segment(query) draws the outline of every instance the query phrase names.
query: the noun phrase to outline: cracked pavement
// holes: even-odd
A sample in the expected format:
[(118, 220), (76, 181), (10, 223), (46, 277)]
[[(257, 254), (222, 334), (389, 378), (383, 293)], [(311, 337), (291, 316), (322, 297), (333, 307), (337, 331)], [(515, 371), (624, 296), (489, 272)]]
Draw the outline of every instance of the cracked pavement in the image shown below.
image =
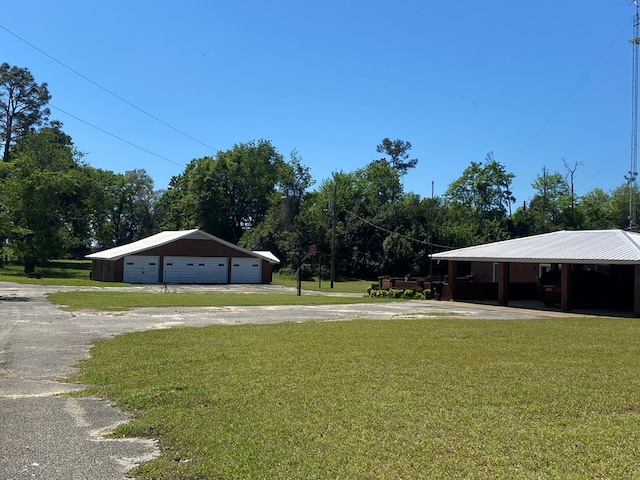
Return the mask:
[[(80, 385), (61, 382), (62, 378), (73, 372), (77, 362), (89, 356), (92, 344), (121, 333), (182, 325), (201, 326), (217, 324), (266, 323), (315, 320), (337, 321), (363, 317), (374, 319), (409, 318), (417, 319), (445, 315), (479, 318), (537, 318), (564, 315), (557, 312), (449, 302), (420, 301), (361, 304), (306, 306), (170, 308), (144, 308), (122, 312), (64, 311), (46, 300), (48, 292), (64, 290), (99, 289), (103, 287), (60, 287), (0, 282), (0, 442), (3, 452), (0, 458), (0, 480), (34, 479), (77, 479), (124, 480), (132, 467), (159, 454), (156, 443), (147, 439), (108, 440), (104, 435), (129, 418), (105, 400), (90, 398), (75, 398), (57, 395), (84, 388)], [(295, 289), (273, 285), (222, 285), (218, 286), (172, 286), (170, 291), (246, 293), (295, 293)], [(162, 287), (155, 285), (104, 289), (161, 292)]]

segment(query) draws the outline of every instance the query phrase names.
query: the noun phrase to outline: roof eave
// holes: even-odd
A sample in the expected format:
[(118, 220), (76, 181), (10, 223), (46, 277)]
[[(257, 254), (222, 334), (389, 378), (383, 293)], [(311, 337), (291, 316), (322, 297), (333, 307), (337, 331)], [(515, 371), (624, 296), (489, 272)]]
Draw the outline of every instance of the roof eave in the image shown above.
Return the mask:
[(640, 263), (640, 259), (617, 260), (597, 259), (560, 258), (513, 258), (491, 257), (458, 257), (438, 256), (438, 254), (434, 254), (432, 259), (439, 260), (470, 262), (497, 263), (540, 263), (561, 264), (565, 263), (576, 264), (588, 264), (611, 265), (635, 265)]
[(150, 249), (160, 247), (181, 239), (187, 238), (196, 233), (202, 234), (211, 240), (226, 246), (232, 249), (266, 261), (272, 264), (281, 263), (278, 259), (275, 260), (269, 257), (241, 247), (230, 242), (224, 240), (200, 229), (183, 230), (181, 235), (177, 235), (160, 242), (149, 245), (145, 245), (135, 249), (129, 250), (122, 254), (110, 255), (103, 255), (120, 247), (116, 247), (84, 256), (85, 258), (93, 260), (103, 260), (116, 261), (130, 255), (135, 255)]

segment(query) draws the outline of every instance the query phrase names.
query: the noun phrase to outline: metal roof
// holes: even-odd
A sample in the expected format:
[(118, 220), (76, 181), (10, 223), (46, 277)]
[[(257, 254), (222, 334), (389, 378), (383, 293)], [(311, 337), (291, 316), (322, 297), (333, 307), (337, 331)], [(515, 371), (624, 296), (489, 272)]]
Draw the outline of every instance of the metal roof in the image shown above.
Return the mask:
[(159, 247), (181, 239), (198, 239), (211, 240), (243, 253), (265, 260), (272, 264), (281, 262), (278, 258), (270, 252), (256, 252), (248, 250), (214, 236), (204, 231), (197, 229), (190, 230), (170, 231), (164, 231), (146, 238), (124, 245), (105, 250), (88, 255), (84, 258), (92, 259), (113, 260), (118, 260), (126, 256), (143, 252), (150, 249)]
[(434, 259), (466, 261), (540, 263), (606, 264), (640, 264), (640, 234), (621, 230), (585, 230), (583, 231), (562, 231), (468, 247), (439, 253), (433, 255)]
[(269, 259), (272, 264), (276, 263), (280, 263), (280, 261), (272, 252), (268, 251), (254, 251), (253, 253), (257, 254), (258, 255)]

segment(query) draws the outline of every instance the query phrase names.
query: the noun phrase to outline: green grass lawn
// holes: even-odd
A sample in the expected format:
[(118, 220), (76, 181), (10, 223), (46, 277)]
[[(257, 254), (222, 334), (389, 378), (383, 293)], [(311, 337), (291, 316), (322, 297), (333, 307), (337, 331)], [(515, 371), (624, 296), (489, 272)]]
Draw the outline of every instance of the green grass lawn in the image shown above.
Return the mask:
[(119, 283), (111, 283), (107, 284), (89, 279), (91, 267), (91, 262), (86, 260), (52, 260), (43, 265), (36, 268), (36, 271), (41, 274), (41, 279), (27, 278), (22, 265), (6, 264), (0, 269), (0, 281), (12, 282), (26, 284), (56, 285), (79, 286), (122, 286), (127, 284)]
[(289, 294), (240, 293), (236, 294), (222, 293), (158, 293), (110, 291), (66, 291), (49, 293), (47, 297), (50, 302), (60, 305), (67, 310), (77, 310), (84, 309), (95, 310), (120, 311), (134, 308), (157, 307), (212, 307), (237, 306), (302, 305), (348, 304), (361, 303), (371, 303), (391, 300), (386, 298), (372, 297), (342, 297), (311, 295), (298, 296), (293, 293)]
[[(108, 282), (99, 282), (90, 279), (91, 262), (87, 260), (52, 260), (35, 269), (41, 274), (41, 279), (27, 278), (22, 265), (8, 264), (0, 268), (0, 281), (4, 281), (28, 284), (86, 286), (100, 286), (104, 288), (129, 285), (124, 283)], [(330, 293), (360, 293), (364, 294), (373, 282), (366, 280), (340, 280), (335, 282), (332, 289), (328, 280), (320, 282), (315, 279), (301, 282), (302, 289), (306, 290)], [(297, 288), (296, 278), (274, 274), (272, 283)]]
[[(365, 293), (372, 284), (377, 282), (366, 280), (342, 280), (333, 282), (335, 287), (331, 288), (329, 280), (323, 280), (320, 283), (317, 278), (312, 280), (306, 280), (301, 282), (301, 288), (305, 290), (333, 293)], [(274, 274), (272, 283), (291, 287), (297, 287), (297, 280), (293, 277)]]
[(140, 479), (244, 479), (248, 478), (309, 479), (412, 479), (423, 478), (446, 479), (640, 479), (640, 322), (634, 319), (572, 318), (518, 321), (450, 319), (322, 322), (180, 328), (122, 335), (94, 346), (91, 359), (83, 362), (78, 380), (96, 386), (84, 393), (107, 397), (135, 415), (133, 423), (118, 428), (116, 435), (159, 438), (162, 456), (134, 470)]

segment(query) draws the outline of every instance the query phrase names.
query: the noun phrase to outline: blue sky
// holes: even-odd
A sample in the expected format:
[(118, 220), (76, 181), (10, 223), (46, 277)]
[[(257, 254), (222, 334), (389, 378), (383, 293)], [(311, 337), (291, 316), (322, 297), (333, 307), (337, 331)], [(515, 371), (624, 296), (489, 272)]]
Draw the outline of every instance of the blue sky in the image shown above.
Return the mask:
[(404, 177), (405, 190), (425, 196), (441, 195), (472, 161), (483, 161), (488, 151), (516, 177), (512, 186), (519, 206), (533, 195), (531, 184), (544, 167), (565, 174), (563, 158), (571, 165), (579, 164), (575, 176), (576, 192), (581, 195), (597, 187), (609, 191), (623, 183), (630, 166), (631, 120), (631, 37), (635, 7), (628, 0), (608, 0), (515, 2), (503, 0), (469, 2), (394, 0), (301, 2), (244, 0), (126, 1), (36, 0), (27, 5), (13, 1), (4, 6), (0, 27), (1, 61), (30, 69), (38, 82), (47, 82), (52, 96), (52, 118), (59, 119), (90, 165), (119, 172), (142, 167), (154, 178), (156, 189), (166, 188), (171, 177), (181, 173), (188, 161), (255, 139), (269, 139), (287, 159), (295, 148), (317, 183), (331, 176), (332, 171), (352, 171), (379, 157), (375, 147), (385, 137), (410, 141), (419, 164)]

